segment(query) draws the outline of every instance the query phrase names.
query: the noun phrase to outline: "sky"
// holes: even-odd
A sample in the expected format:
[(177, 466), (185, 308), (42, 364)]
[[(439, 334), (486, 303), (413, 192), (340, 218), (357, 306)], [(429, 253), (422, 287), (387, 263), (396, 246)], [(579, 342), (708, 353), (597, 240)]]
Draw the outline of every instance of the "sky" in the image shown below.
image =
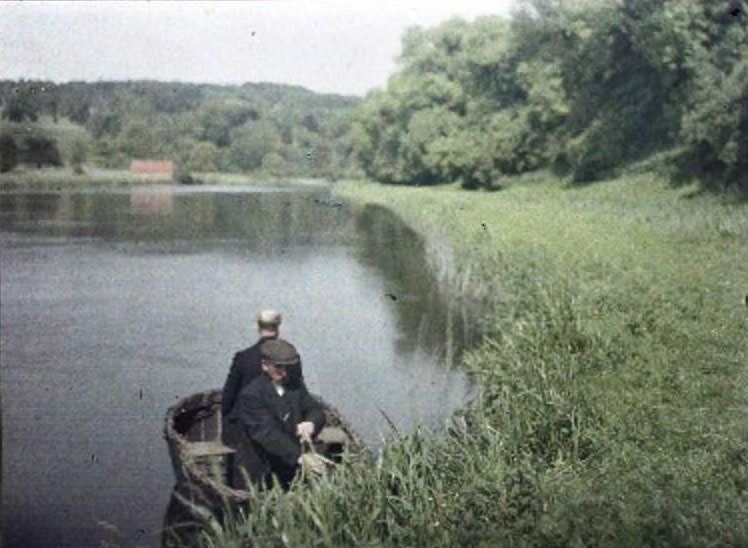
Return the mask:
[(317, 92), (362, 95), (374, 88), (385, 88), (388, 76), (395, 70), (403, 30), (412, 26), (430, 27), (455, 16), (470, 20), (482, 15), (509, 15), (517, 0), (465, 0), (447, 1), (425, 0), (291, 0), (216, 2), (137, 1), (33, 2), (12, 0), (0, 2), (0, 79), (43, 79), (57, 82), (142, 79), (202, 83), (239, 84), (247, 82), (272, 82), (300, 85)]

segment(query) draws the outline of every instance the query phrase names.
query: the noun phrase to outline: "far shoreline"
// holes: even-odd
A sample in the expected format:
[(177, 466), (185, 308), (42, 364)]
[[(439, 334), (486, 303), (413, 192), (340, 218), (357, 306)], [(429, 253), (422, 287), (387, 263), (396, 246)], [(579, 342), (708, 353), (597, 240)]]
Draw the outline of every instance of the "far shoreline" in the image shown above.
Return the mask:
[(151, 187), (155, 185), (172, 186), (176, 188), (186, 188), (208, 186), (289, 186), (330, 187), (332, 182), (325, 179), (300, 176), (279, 176), (262, 173), (240, 173), (218, 172), (192, 173), (195, 183), (187, 184), (167, 179), (141, 181), (127, 169), (113, 169), (88, 166), (83, 168), (83, 173), (75, 173), (72, 168), (66, 167), (42, 168), (38, 169), (22, 167), (0, 174), (0, 192), (15, 191), (52, 191), (91, 188), (128, 188)]

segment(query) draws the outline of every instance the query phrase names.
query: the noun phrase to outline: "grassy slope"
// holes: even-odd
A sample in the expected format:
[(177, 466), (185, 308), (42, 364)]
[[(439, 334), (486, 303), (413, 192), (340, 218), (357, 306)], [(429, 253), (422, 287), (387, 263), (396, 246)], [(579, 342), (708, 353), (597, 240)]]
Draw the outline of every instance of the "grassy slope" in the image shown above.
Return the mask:
[(385, 204), (435, 242), (446, 242), (452, 250), (450, 280), (465, 298), (480, 299), (488, 338), (464, 360), (481, 387), (479, 400), (440, 435), (415, 434), (387, 446), (374, 469), (337, 475), (331, 481), (284, 496), (276, 494), (255, 508), (247, 522), (233, 523), (219, 535), (221, 545), (442, 545), (734, 545), (748, 543), (748, 432), (747, 313), (743, 299), (748, 290), (748, 208), (707, 196), (688, 197), (689, 189), (672, 190), (654, 176), (643, 174), (582, 188), (568, 189), (542, 175), (527, 177), (496, 193), (470, 193), (454, 189), (397, 188), (356, 182), (339, 186), (338, 195), (356, 202)]
[(397, 189), (369, 186), (341, 190), (344, 195), (389, 205), (426, 233), (438, 232), (457, 250), (455, 259), (458, 284), (484, 299), (492, 341), (469, 357), (468, 364), (484, 386), (487, 413), (521, 460), (528, 456), (546, 519), (529, 537), (537, 541), (569, 543), (579, 534), (587, 542), (621, 539), (643, 542), (660, 538), (675, 542), (746, 541), (748, 461), (746, 311), (743, 299), (748, 291), (748, 208), (705, 196), (689, 197), (689, 189), (672, 191), (661, 181), (647, 174), (577, 189), (564, 189), (555, 181), (529, 178), (500, 194), (470, 194), (452, 189)]

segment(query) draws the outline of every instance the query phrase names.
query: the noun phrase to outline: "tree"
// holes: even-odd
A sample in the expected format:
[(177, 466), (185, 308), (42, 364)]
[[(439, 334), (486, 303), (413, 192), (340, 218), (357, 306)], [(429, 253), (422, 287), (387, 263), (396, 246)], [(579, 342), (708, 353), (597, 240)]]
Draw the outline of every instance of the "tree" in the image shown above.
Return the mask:
[(119, 149), (128, 156), (132, 158), (149, 158), (158, 155), (157, 149), (159, 139), (152, 125), (145, 120), (138, 118), (127, 120), (117, 140)]
[(319, 124), (316, 117), (312, 114), (308, 114), (303, 117), (301, 121), (301, 125), (311, 132), (319, 132)]
[(249, 105), (241, 101), (233, 100), (223, 100), (210, 103), (201, 109), (200, 120), (203, 131), (201, 138), (212, 142), (219, 147), (229, 146), (231, 140), (230, 136), (232, 129), (240, 126), (249, 120), (254, 121), (258, 120), (259, 116), (258, 112)]
[(229, 159), (232, 165), (239, 170), (248, 171), (259, 169), (262, 165), (263, 157), (270, 152), (277, 150), (281, 143), (280, 136), (276, 127), (270, 121), (259, 120), (254, 122), (250, 121), (234, 129), (231, 133), (231, 144), (229, 148)]
[(75, 174), (81, 174), (84, 172), (83, 168), (83, 164), (86, 160), (87, 153), (85, 144), (82, 140), (78, 139), (73, 142), (72, 146), (70, 162)]
[(90, 104), (84, 99), (76, 96), (76, 101), (63, 105), (63, 113), (72, 121), (79, 124), (85, 125), (89, 119), (90, 111)]
[(26, 137), (24, 140), (24, 161), (36, 164), (37, 168), (41, 168), (43, 165), (62, 166), (62, 160), (56, 142), (52, 139), (44, 137)]
[(19, 150), (12, 136), (3, 133), (0, 137), (0, 172), (7, 172), (13, 169), (19, 162)]
[(748, 192), (748, 61), (744, 60), (736, 64), (728, 74), (711, 71), (712, 79), (700, 81), (701, 86), (694, 95), (694, 108), (684, 115), (683, 134), (687, 149), (685, 165), (707, 182), (707, 186), (728, 185), (732, 184)]
[(683, 115), (680, 136), (685, 147), (680, 166), (685, 173), (699, 177), (706, 187), (723, 188), (732, 186), (748, 193), (748, 1), (718, 0), (701, 6), (682, 25), (693, 38), (683, 55), (683, 65), (691, 77)]
[(281, 154), (275, 151), (271, 151), (263, 156), (261, 169), (267, 173), (273, 175), (278, 176), (287, 174), (288, 170), (288, 166), (286, 161)]
[(514, 104), (524, 96), (515, 74), (516, 63), (506, 38), (507, 23), (497, 18), (484, 18), (472, 25), (455, 18), (433, 29), (410, 29), (404, 36), (399, 72), (390, 78), (386, 91), (371, 94), (358, 109), (354, 127), (354, 149), (365, 172), (370, 176), (385, 182), (403, 184), (433, 184), (459, 179), (465, 187), (492, 186), (498, 174), (497, 159), (493, 156), (498, 150), (492, 143), (487, 121), (497, 110)]
[(87, 127), (92, 134), (97, 139), (101, 139), (105, 136), (116, 136), (122, 128), (122, 117), (118, 111), (105, 111), (98, 108), (93, 110), (88, 117)]
[(25, 120), (34, 121), (38, 120), (39, 106), (35, 100), (33, 87), (25, 86), (18, 86), (10, 97), (6, 98), (2, 116), (3, 119), (7, 119), (16, 122), (22, 122)]
[(193, 144), (190, 150), (187, 160), (187, 166), (190, 170), (200, 172), (207, 172), (216, 171), (218, 168), (220, 153), (219, 149), (211, 142), (202, 141)]

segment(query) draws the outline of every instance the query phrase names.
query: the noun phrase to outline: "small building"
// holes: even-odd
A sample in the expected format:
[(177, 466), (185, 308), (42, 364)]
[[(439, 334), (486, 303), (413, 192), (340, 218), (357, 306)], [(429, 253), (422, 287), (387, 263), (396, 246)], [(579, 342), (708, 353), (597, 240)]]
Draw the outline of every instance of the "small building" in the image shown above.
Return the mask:
[(155, 182), (160, 181), (164, 182), (173, 180), (174, 170), (174, 163), (169, 160), (160, 160), (139, 159), (131, 161), (131, 173), (135, 181), (144, 182)]

